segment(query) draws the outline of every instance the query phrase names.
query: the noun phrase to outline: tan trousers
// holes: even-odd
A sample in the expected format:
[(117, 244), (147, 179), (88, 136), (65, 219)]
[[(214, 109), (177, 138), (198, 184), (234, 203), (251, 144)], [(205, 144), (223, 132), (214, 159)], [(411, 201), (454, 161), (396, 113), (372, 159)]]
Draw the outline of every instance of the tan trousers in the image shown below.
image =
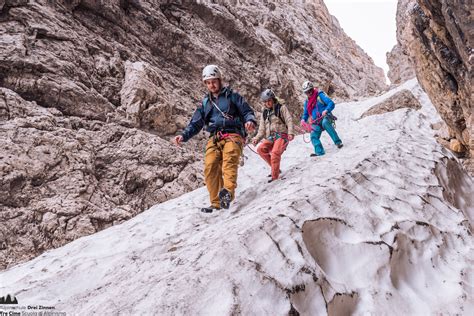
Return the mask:
[(211, 205), (217, 208), (220, 208), (220, 201), (218, 195), (219, 191), (223, 188), (227, 189), (231, 193), (232, 201), (234, 198), (235, 189), (237, 186), (237, 177), (239, 162), (242, 151), (242, 141), (241, 136), (237, 135), (215, 142), (213, 138), (209, 139), (206, 147), (204, 172), (206, 185), (209, 192)]

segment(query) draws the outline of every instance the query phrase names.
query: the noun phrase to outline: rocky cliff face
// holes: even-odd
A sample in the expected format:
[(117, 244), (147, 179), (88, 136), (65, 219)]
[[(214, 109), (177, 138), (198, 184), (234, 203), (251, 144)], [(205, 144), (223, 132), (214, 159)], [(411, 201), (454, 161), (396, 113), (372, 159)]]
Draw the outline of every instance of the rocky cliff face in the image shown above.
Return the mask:
[(397, 31), (396, 35), (397, 39), (397, 45), (394, 46), (392, 50), (386, 54), (387, 58), (387, 64), (390, 66), (387, 75), (392, 84), (398, 85), (416, 76), (415, 70), (412, 61), (410, 61), (407, 49), (407, 43), (413, 38), (412, 31), (412, 24), (408, 13), (412, 10), (414, 3), (412, 0), (399, 0), (397, 7), (396, 21), (397, 25)]
[(389, 66), (389, 70), (387, 75), (392, 85), (398, 85), (404, 82), (413, 78), (416, 76), (414, 68), (409, 58), (405, 52), (403, 52), (400, 46), (396, 44), (391, 51), (386, 54), (387, 59), (387, 63)]
[[(168, 1), (155, 2), (145, 1), (58, 1), (40, 1), (29, 4), (24, 1), (6, 1), (2, 11), (3, 41), (10, 45), (2, 51), (1, 86), (14, 90), (27, 100), (34, 100), (41, 106), (58, 108), (63, 114), (102, 120), (114, 114), (117, 108), (144, 116), (159, 116), (156, 112), (168, 113), (172, 116), (188, 115), (189, 111), (202, 96), (200, 72), (204, 65), (211, 62), (221, 65), (228, 81), (252, 101), (256, 101), (262, 87), (272, 86), (291, 103), (299, 102), (300, 84), (306, 79), (311, 79), (340, 97), (350, 97), (369, 94), (384, 89), (382, 70), (374, 65), (371, 60), (351, 39), (346, 36), (320, 0), (292, 6), (284, 1), (257, 5), (251, 1), (223, 1), (219, 4), (190, 1), (173, 4)], [(144, 72), (149, 84), (142, 89), (152, 94), (140, 105), (122, 96), (129, 91), (122, 91), (127, 76)], [(168, 129), (169, 122), (142, 122), (141, 126), (152, 127), (163, 133), (172, 133), (183, 126), (178, 124), (173, 131)], [(144, 63), (141, 67), (128, 65), (127, 61)]]
[(426, 0), (407, 1), (403, 0), (399, 2), (412, 8), (405, 13), (409, 18), (409, 23), (398, 24), (398, 27), (410, 28), (411, 36), (402, 43), (402, 49), (407, 51), (415, 67), (418, 80), (427, 93), (443, 119), (448, 126), (450, 136), (449, 145), (450, 149), (456, 152), (462, 157), (467, 157), (466, 164), (472, 175), (474, 171), (474, 165), (473, 161), (474, 153), (473, 136), (471, 79), (472, 75), (470, 71), (473, 53), (473, 30), (469, 23), (472, 19), (468, 4), (464, 1)]
[(198, 135), (183, 151), (171, 146), (168, 140), (185, 126), (205, 91), (200, 80), (202, 67), (209, 63), (220, 65), (228, 82), (241, 93), (258, 109), (257, 96), (264, 87), (272, 86), (298, 116), (302, 99), (300, 84), (308, 78), (337, 98), (348, 98), (375, 93), (385, 88), (382, 70), (345, 34), (320, 0), (298, 5), (279, 0), (268, 4), (251, 1), (224, 1), (220, 2), (120, 0), (106, 1), (82, 0), (2, 0), (0, 5), (0, 145), (2, 152), (0, 159), (1, 197), (0, 269), (37, 255), (43, 251), (124, 220), (155, 204), (202, 185), (201, 164), (203, 135)]
[(73, 116), (66, 116), (54, 108), (44, 108), (33, 102), (26, 101), (10, 90), (0, 88), (0, 150), (2, 154), (0, 161), (0, 248), (1, 254), (0, 267), (3, 268), (20, 260), (28, 259), (50, 248), (59, 246), (76, 238), (93, 233), (130, 218), (145, 209), (198, 187), (202, 181), (201, 166), (192, 151), (183, 150), (179, 155), (168, 141), (137, 129), (126, 128), (117, 124), (83, 119)]

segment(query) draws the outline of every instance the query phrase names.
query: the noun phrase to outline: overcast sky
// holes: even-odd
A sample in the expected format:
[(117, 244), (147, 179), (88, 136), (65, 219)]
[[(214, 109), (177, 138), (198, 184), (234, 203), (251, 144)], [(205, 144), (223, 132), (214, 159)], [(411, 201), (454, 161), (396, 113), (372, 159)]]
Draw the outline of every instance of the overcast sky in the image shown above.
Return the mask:
[(396, 14), (397, 0), (324, 0), (331, 14), (335, 16), (344, 30), (368, 55), (372, 57), (376, 65), (382, 67), (386, 73), (388, 69), (386, 62), (386, 52), (390, 51), (396, 43)]

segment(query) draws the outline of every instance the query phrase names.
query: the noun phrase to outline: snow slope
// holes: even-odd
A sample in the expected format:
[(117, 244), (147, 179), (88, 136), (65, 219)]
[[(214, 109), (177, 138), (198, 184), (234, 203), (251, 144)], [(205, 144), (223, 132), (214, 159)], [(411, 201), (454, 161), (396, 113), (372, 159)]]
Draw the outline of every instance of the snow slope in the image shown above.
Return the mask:
[[(199, 213), (198, 207), (208, 205), (207, 190), (203, 188), (153, 207), (129, 221), (48, 252), (35, 259), (0, 273), (0, 293), (14, 293), (21, 304), (39, 304), (53, 306), (69, 315), (100, 314), (219, 315), (230, 314), (283, 315), (296, 312), (306, 315), (383, 313), (397, 315), (440, 313), (473, 314), (474, 259), (472, 229), (474, 214), (473, 181), (434, 139), (430, 123), (439, 120), (433, 107), (416, 82), (412, 80), (382, 96), (363, 101), (336, 105), (338, 130), (345, 146), (340, 150), (330, 144), (327, 133), (322, 136), (327, 155), (310, 159), (311, 148), (300, 135), (290, 144), (282, 162), (283, 180), (267, 184), (269, 169), (257, 155), (246, 149), (247, 163), (240, 169), (237, 199), (229, 210), (211, 214)], [(403, 109), (390, 113), (358, 119), (366, 109), (404, 88), (412, 90), (424, 107), (419, 111)]]

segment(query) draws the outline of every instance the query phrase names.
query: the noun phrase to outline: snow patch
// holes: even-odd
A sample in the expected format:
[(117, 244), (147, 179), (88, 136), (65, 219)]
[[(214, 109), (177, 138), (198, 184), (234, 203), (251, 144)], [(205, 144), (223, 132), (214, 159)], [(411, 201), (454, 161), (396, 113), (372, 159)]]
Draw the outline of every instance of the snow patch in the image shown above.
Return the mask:
[[(472, 314), (474, 310), (473, 281), (474, 254), (472, 233), (473, 187), (472, 179), (434, 139), (430, 124), (439, 119), (428, 99), (414, 79), (381, 96), (359, 102), (337, 104), (338, 130), (345, 147), (339, 150), (325, 133), (322, 138), (326, 153), (323, 157), (309, 158), (312, 148), (300, 135), (289, 145), (282, 162), (283, 180), (267, 183), (268, 166), (254, 153), (245, 147), (246, 163), (239, 171), (237, 198), (229, 210), (206, 214), (199, 212), (198, 208), (208, 204), (207, 190), (202, 188), (155, 206), (124, 223), (47, 252), (35, 259), (0, 272), (0, 293), (13, 293), (21, 304), (43, 304), (73, 314), (191, 314), (195, 315), (248, 314), (286, 315), (292, 313), (316, 315), (328, 314)], [(410, 89), (421, 102), (421, 110), (402, 109), (357, 120), (364, 111), (394, 94), (397, 90)]]

